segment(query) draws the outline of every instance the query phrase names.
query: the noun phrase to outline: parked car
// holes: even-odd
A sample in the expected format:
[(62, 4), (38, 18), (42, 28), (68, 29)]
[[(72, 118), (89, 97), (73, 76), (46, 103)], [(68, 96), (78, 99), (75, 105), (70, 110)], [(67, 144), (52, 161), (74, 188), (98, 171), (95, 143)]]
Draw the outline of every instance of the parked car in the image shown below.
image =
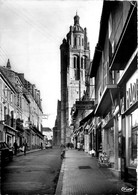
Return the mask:
[(49, 141), (46, 145), (46, 149), (51, 148), (52, 148), (52, 145)]
[(13, 159), (13, 152), (12, 148), (9, 147), (6, 143), (7, 142), (0, 141), (0, 146), (1, 158), (1, 162), (4, 163), (6, 161), (12, 161)]

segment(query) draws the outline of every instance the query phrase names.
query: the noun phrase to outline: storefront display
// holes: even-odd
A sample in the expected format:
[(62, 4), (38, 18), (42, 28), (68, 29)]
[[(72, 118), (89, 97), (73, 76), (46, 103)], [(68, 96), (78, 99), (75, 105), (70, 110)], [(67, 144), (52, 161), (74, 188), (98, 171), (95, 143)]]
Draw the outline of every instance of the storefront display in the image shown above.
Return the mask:
[(130, 147), (129, 145), (130, 149), (129, 153), (130, 159), (129, 164), (131, 165), (129, 166), (133, 166), (136, 167), (137, 165), (137, 141), (138, 125), (138, 116), (137, 118), (138, 114), (138, 109), (136, 110), (135, 111), (131, 113), (131, 138)]

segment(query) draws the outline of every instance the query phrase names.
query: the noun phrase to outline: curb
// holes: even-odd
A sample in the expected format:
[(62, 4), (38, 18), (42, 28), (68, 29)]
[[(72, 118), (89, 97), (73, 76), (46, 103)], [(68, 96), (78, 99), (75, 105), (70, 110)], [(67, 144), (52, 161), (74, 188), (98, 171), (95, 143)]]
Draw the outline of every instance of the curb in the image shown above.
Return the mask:
[(63, 159), (60, 172), (58, 180), (56, 189), (55, 194), (56, 195), (61, 195), (62, 193), (63, 182), (64, 170), (65, 163), (65, 159)]

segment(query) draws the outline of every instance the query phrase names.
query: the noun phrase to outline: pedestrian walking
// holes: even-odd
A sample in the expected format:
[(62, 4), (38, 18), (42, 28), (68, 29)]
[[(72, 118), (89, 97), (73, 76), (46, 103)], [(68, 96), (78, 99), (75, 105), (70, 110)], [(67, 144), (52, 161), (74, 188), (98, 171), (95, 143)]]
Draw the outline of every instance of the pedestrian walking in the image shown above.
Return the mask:
[(18, 147), (17, 141), (16, 139), (13, 145), (14, 147), (14, 154), (17, 155), (17, 151)]
[(80, 141), (79, 143), (78, 141), (77, 146), (78, 152), (80, 149)]
[(41, 141), (41, 151), (43, 149), (43, 145)]
[(64, 144), (61, 144), (60, 149), (61, 147), (61, 159), (65, 158), (65, 154), (66, 148)]
[(26, 155), (27, 145), (26, 139), (23, 144), (24, 154), (25, 155)]

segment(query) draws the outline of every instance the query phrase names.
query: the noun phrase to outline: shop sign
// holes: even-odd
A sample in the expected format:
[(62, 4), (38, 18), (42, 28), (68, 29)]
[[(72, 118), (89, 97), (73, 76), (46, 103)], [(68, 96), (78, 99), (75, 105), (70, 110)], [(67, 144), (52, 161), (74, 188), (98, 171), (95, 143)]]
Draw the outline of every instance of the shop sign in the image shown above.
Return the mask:
[(126, 99), (126, 109), (129, 109), (132, 105), (138, 101), (138, 78), (134, 80), (133, 79), (131, 83), (130, 81), (128, 85), (127, 84)]
[(94, 101), (76, 101), (76, 109), (81, 110), (90, 110), (94, 108)]

